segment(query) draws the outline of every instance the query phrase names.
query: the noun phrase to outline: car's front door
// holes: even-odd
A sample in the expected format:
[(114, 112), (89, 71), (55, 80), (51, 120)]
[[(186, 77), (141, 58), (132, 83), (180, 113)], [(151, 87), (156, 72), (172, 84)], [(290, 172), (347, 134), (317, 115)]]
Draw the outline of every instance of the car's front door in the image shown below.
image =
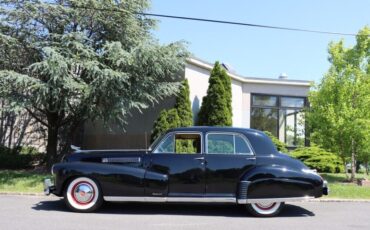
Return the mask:
[(147, 187), (146, 192), (146, 196), (160, 196), (185, 197), (204, 196), (205, 192), (205, 161), (204, 156), (202, 153), (202, 133), (185, 132), (180, 133), (171, 133), (165, 137), (155, 150), (150, 154), (151, 160), (147, 173), (153, 175), (158, 175), (159, 177), (163, 177), (162, 183), (156, 185), (155, 182), (150, 183)]
[(224, 133), (210, 132), (206, 134), (205, 147), (206, 155), (206, 196), (235, 197), (237, 193), (238, 184), (243, 174), (245, 173), (255, 165), (256, 159), (251, 146), (248, 140), (244, 135), (237, 133)]

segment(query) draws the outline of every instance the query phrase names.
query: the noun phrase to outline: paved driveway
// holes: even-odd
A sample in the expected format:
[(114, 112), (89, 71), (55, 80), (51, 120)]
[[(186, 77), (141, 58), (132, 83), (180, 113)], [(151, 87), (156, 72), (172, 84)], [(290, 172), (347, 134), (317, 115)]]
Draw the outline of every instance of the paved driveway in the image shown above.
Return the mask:
[(279, 217), (271, 218), (257, 218), (249, 216), (243, 208), (230, 205), (225, 206), (219, 205), (140, 204), (136, 203), (106, 204), (99, 213), (83, 214), (69, 212), (66, 208), (63, 201), (55, 197), (16, 196), (0, 195), (0, 230), (16, 229), (29, 230), (55, 230), (60, 229), (87, 230), (104, 229), (108, 230), (119, 229), (146, 229), (150, 230), (161, 229), (193, 229), (212, 230), (225, 229), (229, 230), (236, 229), (252, 230), (257, 229), (279, 229), (296, 230), (307, 229), (312, 230), (323, 229), (327, 230), (356, 229), (370, 229), (370, 203), (334, 202), (309, 202), (289, 203)]

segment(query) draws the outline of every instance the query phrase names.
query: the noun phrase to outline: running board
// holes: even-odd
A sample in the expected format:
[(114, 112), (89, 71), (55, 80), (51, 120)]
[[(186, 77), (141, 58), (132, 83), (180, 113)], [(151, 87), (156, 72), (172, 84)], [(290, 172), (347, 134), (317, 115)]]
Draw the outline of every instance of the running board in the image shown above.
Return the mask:
[(287, 202), (304, 201), (315, 198), (308, 196), (302, 197), (280, 198), (275, 198), (253, 199), (237, 199), (234, 197), (138, 197), (116, 196), (104, 196), (104, 201), (121, 202), (158, 202), (162, 203), (169, 202), (182, 203), (180, 202), (191, 203), (234, 203), (241, 204), (254, 203), (271, 202), (269, 203), (276, 202)]

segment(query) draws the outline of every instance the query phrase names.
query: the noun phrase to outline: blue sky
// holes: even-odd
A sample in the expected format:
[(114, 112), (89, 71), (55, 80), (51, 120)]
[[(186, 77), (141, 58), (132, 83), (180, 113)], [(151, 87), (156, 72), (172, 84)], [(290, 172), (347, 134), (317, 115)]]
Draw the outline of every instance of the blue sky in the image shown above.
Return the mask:
[[(188, 47), (193, 55), (212, 63), (217, 60), (230, 64), (238, 74), (255, 77), (268, 77), (275, 78), (281, 73), (286, 73), (290, 79), (312, 80), (318, 82), (329, 67), (327, 49), (329, 42), (344, 39), (347, 45), (354, 45), (354, 37), (316, 34), (256, 28), (169, 19), (161, 18), (158, 24), (158, 28), (152, 33), (162, 43), (167, 43), (179, 40), (184, 40), (188, 42)], [(299, 0), (256, 0), (252, 1), (246, 0), (152, 0), (152, 7), (150, 12), (154, 13), (225, 20), (268, 25), (331, 31), (349, 33), (356, 33), (363, 27), (370, 24), (370, 0)]]

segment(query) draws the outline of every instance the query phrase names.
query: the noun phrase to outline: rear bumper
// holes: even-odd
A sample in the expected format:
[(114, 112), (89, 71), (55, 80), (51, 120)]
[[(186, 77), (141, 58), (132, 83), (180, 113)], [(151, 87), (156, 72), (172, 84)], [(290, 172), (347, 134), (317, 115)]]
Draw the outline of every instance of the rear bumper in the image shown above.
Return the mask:
[(51, 195), (49, 194), (54, 193), (55, 189), (55, 185), (53, 183), (51, 179), (45, 179), (44, 182), (44, 194), (47, 195)]

